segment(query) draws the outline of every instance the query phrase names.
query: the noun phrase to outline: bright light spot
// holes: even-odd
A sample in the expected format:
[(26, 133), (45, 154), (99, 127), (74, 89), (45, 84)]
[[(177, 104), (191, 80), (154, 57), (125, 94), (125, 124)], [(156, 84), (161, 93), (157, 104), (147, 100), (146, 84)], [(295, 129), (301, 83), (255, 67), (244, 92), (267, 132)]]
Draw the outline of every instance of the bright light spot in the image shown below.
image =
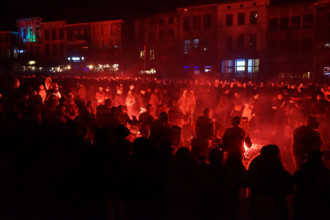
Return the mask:
[(71, 59), (69, 56), (68, 58), (69, 62)]
[(94, 68), (94, 66), (93, 65), (89, 65), (88, 67), (90, 70)]
[(81, 57), (82, 60), (84, 60), (84, 57)]
[(29, 66), (30, 65), (33, 65), (37, 63), (35, 62), (37, 61), (32, 60), (28, 61)]

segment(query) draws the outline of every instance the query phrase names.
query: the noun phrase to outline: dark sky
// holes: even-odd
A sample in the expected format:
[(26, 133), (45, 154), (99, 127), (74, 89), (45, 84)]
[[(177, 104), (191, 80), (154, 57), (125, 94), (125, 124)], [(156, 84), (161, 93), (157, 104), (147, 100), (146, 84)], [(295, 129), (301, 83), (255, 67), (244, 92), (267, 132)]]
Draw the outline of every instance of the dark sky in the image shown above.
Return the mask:
[[(178, 7), (208, 3), (225, 1), (229, 0), (139, 0), (110, 0), (106, 1), (98, 0), (80, 0), (71, 0), (67, 1), (63, 0), (24, 0), (4, 0), (0, 9), (0, 31), (7, 30), (16, 30), (16, 19), (37, 16), (41, 16), (44, 21), (48, 21), (65, 20), (69, 23), (81, 22), (98, 21), (116, 19), (126, 19), (163, 12), (171, 11)], [(293, 1), (306, 1), (304, 0), (290, 0)], [(272, 0), (279, 2), (284, 0)]]

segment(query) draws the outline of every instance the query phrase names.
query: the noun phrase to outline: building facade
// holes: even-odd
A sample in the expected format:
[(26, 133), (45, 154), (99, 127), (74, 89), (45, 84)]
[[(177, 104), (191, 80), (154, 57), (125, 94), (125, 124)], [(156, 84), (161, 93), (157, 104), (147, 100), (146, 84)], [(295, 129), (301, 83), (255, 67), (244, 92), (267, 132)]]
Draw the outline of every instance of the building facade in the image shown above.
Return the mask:
[[(178, 32), (172, 45), (178, 47), (175, 49), (156, 41), (164, 50), (173, 51), (173, 59), (172, 66), (176, 66), (176, 72), (180, 72), (184, 76), (189, 73), (196, 74), (217, 73), (220, 77), (231, 78), (307, 78), (312, 79), (330, 76), (329, 51), (330, 32), (329, 26), (330, 16), (329, 1), (322, 1), (276, 4), (272, 4), (267, 0), (240, 0), (238, 1), (225, 1), (220, 3), (179, 8), (172, 16), (177, 17), (178, 21), (175, 26)], [(151, 44), (149, 39), (154, 39), (154, 35), (163, 39), (163, 31), (155, 35), (158, 30), (152, 31), (148, 23), (157, 23), (157, 15), (155, 15), (154, 20), (140, 19), (135, 20), (135, 42), (141, 53), (136, 52), (136, 56), (143, 57), (143, 46)], [(156, 55), (152, 66), (162, 68), (160, 58)]]
[(177, 55), (180, 51), (179, 46), (179, 19), (176, 13), (172, 12), (173, 13), (165, 13), (134, 21), (134, 38), (135, 44), (133, 53), (138, 55), (135, 61), (135, 70), (143, 74), (153, 74), (157, 72), (162, 75), (169, 76), (174, 75), (179, 66), (177, 60)]
[[(22, 56), (22, 60), (23, 69), (35, 70), (35, 66), (39, 69), (44, 69), (44, 67), (52, 67), (52, 70), (61, 71), (66, 70), (69, 65), (69, 69), (74, 68), (78, 70), (91, 71), (106, 71), (115, 72), (119, 70), (119, 65), (122, 58), (122, 33), (121, 29), (123, 24), (123, 20), (113, 20), (109, 21), (67, 24), (66, 21), (43, 22), (39, 16), (34, 18), (18, 19), (17, 24), (19, 32), (20, 48), (25, 52)], [(31, 60), (33, 64), (32, 68), (24, 65), (31, 65)]]
[[(33, 60), (43, 65), (69, 65), (83, 71), (104, 71), (115, 72), (124, 68), (129, 72), (140, 74), (158, 74), (165, 77), (176, 76), (187, 77), (191, 75), (212, 75), (227, 78), (296, 78), (319, 79), (330, 76), (330, 0), (324, 0), (277, 4), (271, 3), (267, 0), (234, 0), (216, 3), (178, 8), (174, 11), (136, 19), (130, 25), (122, 20), (115, 20), (72, 24), (68, 24), (64, 21), (44, 22), (41, 17), (36, 17), (17, 20), (19, 43), (19, 57), (23, 58), (25, 65), (28, 61)], [(2, 58), (6, 55), (8, 50), (15, 51), (12, 45), (10, 50), (5, 42), (0, 42)]]
[(255, 0), (253, 1), (249, 1), (231, 2), (220, 4), (218, 6), (218, 61), (221, 67), (220, 70), (221, 74), (228, 77), (243, 77), (254, 78), (262, 73), (262, 64), (265, 55), (266, 43), (267, 19), (267, 9), (269, 5), (269, 0)]

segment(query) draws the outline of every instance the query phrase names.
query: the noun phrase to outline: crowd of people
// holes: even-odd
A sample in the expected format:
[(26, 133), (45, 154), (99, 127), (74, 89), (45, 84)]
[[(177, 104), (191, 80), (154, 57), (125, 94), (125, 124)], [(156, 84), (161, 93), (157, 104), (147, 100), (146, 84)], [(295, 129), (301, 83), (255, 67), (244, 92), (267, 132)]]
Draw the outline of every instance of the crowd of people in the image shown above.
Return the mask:
[[(125, 78), (70, 76), (24, 76), (19, 78), (10, 76), (2, 79), (0, 89), (1, 180), (0, 184), (1, 218), (7, 219), (207, 219), (329, 219), (330, 191), (330, 170), (323, 164), (324, 152), (330, 150), (329, 114), (330, 88), (327, 84), (296, 84), (280, 82), (246, 82), (204, 79), (188, 80), (160, 80), (152, 78)], [(283, 157), (290, 158), (296, 169), (288, 171), (287, 164), (282, 162)], [(260, 146), (257, 153), (249, 159), (245, 154), (256, 145)]]

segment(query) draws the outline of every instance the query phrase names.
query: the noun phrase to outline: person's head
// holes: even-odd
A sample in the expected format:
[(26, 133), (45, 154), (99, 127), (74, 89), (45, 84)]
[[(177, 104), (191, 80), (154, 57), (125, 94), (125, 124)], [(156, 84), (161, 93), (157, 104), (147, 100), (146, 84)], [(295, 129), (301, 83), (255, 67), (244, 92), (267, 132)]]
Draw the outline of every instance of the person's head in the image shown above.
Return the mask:
[(113, 105), (112, 100), (110, 99), (106, 99), (105, 101), (105, 105), (107, 108), (111, 108)]
[(204, 108), (203, 112), (204, 116), (208, 117), (208, 118), (212, 117), (212, 110), (209, 108)]
[(307, 118), (307, 126), (309, 126), (313, 128), (313, 129), (317, 129), (319, 127), (319, 123), (316, 117), (310, 116)]
[(283, 96), (280, 92), (277, 96), (278, 101), (279, 100), (282, 100), (283, 98)]
[(39, 90), (44, 90), (44, 85), (40, 85), (39, 88)]
[(233, 117), (232, 122), (231, 121), (232, 126), (237, 127), (239, 126), (241, 122), (241, 118), (237, 116), (235, 117)]
[(154, 107), (150, 104), (147, 104), (146, 107), (146, 109), (148, 113), (152, 113), (154, 111)]
[(263, 158), (270, 159), (279, 159), (280, 155), (280, 151), (278, 146), (276, 145), (267, 145), (263, 147), (262, 148), (260, 152), (260, 154)]
[(98, 87), (98, 91), (101, 92), (103, 92), (103, 87), (99, 86), (101, 87)]
[(167, 123), (168, 121), (168, 114), (165, 112), (161, 112), (159, 116), (160, 121), (165, 122)]

